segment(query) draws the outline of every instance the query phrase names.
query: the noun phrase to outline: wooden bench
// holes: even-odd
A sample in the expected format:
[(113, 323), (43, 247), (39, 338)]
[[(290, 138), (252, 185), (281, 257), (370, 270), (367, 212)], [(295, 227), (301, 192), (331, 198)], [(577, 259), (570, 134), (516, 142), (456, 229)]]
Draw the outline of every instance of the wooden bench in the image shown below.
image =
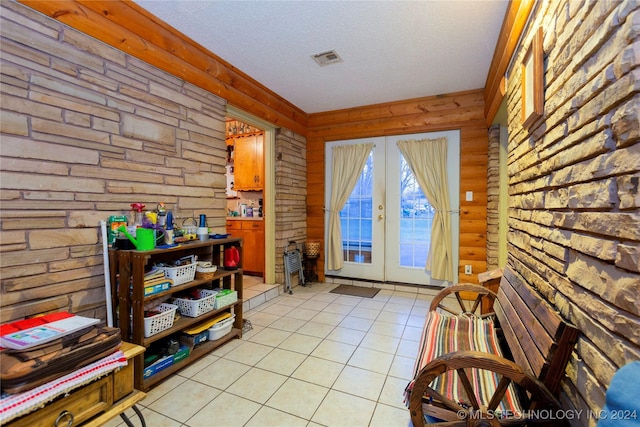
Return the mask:
[[(426, 319), (413, 379), (407, 387), (407, 396), (412, 422), (415, 427), (426, 424), (446, 426), (522, 425), (559, 412), (540, 409), (560, 409), (557, 397), (567, 364), (579, 334), (577, 329), (562, 319), (557, 311), (510, 268), (505, 268), (497, 294), (481, 286), (470, 284), (455, 285), (444, 289), (433, 300)], [(482, 301), (487, 298), (493, 300), (494, 313), (480, 314)], [(460, 296), (471, 294), (475, 296), (471, 301)], [(449, 306), (452, 301), (457, 304), (456, 309)]]

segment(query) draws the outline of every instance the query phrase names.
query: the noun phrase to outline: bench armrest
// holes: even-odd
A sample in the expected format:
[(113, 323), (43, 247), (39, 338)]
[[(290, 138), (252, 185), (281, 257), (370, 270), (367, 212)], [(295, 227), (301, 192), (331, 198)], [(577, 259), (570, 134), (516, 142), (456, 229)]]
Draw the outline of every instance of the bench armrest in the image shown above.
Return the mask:
[[(462, 314), (473, 315), (480, 315), (481, 305), (482, 298), (489, 298), (494, 301), (497, 296), (494, 292), (480, 285), (468, 283), (461, 283), (444, 288), (435, 296), (430, 305), (430, 312), (439, 308), (454, 315)], [(457, 312), (448, 305), (443, 304), (443, 300), (450, 295), (453, 295), (458, 303)], [(480, 317), (488, 317), (494, 313), (488, 313)]]
[[(549, 407), (556, 409), (561, 407), (559, 402), (539, 380), (526, 373), (523, 369), (513, 362), (500, 356), (476, 351), (458, 351), (445, 354), (432, 360), (419, 373), (413, 382), (409, 397), (409, 408), (412, 420), (414, 426), (424, 426), (424, 414), (450, 421), (462, 421), (474, 416), (473, 411), (482, 412), (489, 419), (497, 408), (506, 393), (515, 393), (507, 390), (515, 383), (530, 394), (538, 409)], [(460, 380), (466, 396), (474, 396), (464, 405), (432, 387), (432, 383), (436, 378), (452, 371), (459, 375), (465, 375)], [(473, 388), (480, 384), (487, 385), (487, 381), (475, 381), (467, 376), (468, 368), (475, 368), (492, 373), (496, 373), (501, 380), (490, 389), (484, 389), (487, 401), (478, 401), (476, 397), (481, 395), (480, 390)], [(527, 412), (518, 413), (524, 408), (514, 408), (508, 415), (526, 422)], [(429, 396), (425, 401), (424, 396)]]

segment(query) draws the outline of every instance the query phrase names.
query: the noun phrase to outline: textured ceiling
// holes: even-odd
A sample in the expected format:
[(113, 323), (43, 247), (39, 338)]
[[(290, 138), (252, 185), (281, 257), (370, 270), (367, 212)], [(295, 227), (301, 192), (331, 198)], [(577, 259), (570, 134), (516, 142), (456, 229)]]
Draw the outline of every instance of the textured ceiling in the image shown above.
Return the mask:
[[(145, 0), (136, 2), (145, 9), (307, 113), (319, 112), (474, 89), (483, 88), (508, 4), (506, 0), (340, 1), (233, 1)], [(315, 62), (311, 55), (335, 49), (344, 61), (322, 67)]]

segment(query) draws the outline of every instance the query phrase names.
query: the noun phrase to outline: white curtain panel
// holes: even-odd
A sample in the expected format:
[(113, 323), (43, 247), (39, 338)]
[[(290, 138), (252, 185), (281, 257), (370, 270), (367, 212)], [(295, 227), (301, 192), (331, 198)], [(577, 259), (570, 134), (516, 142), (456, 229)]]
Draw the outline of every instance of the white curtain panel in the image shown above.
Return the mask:
[(397, 145), (416, 178), (419, 185), (430, 204), (435, 210), (431, 234), (431, 243), (426, 262), (426, 270), (430, 272), (431, 277), (441, 280), (453, 281), (453, 269), (450, 209), (447, 173), (447, 137), (433, 139), (411, 140), (398, 141)]
[(340, 219), (339, 215), (355, 186), (361, 174), (368, 157), (374, 145), (370, 143), (368, 144), (361, 144), (337, 146), (332, 148), (332, 182), (331, 197), (329, 211), (329, 216), (327, 270), (340, 270), (343, 266), (343, 258), (342, 237)]

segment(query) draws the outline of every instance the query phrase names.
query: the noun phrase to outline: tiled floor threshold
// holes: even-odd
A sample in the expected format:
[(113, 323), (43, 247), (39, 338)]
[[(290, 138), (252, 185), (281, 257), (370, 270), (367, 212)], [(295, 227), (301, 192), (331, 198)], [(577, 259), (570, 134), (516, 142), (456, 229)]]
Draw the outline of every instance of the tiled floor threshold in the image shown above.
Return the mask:
[[(403, 391), (412, 374), (423, 324), (434, 290), (383, 284), (367, 284), (383, 287), (374, 298), (365, 298), (335, 294), (328, 292), (343, 282), (309, 284), (305, 287), (295, 286), (292, 295), (282, 292), (282, 286), (263, 285), (260, 279), (244, 276), (244, 317), (251, 322), (252, 329), (244, 334), (242, 340), (233, 340), (158, 384), (138, 406), (150, 427), (333, 426), (411, 427), (410, 415), (403, 403)], [(129, 409), (130, 421), (136, 426), (142, 425)], [(127, 425), (118, 417), (108, 427)]]

